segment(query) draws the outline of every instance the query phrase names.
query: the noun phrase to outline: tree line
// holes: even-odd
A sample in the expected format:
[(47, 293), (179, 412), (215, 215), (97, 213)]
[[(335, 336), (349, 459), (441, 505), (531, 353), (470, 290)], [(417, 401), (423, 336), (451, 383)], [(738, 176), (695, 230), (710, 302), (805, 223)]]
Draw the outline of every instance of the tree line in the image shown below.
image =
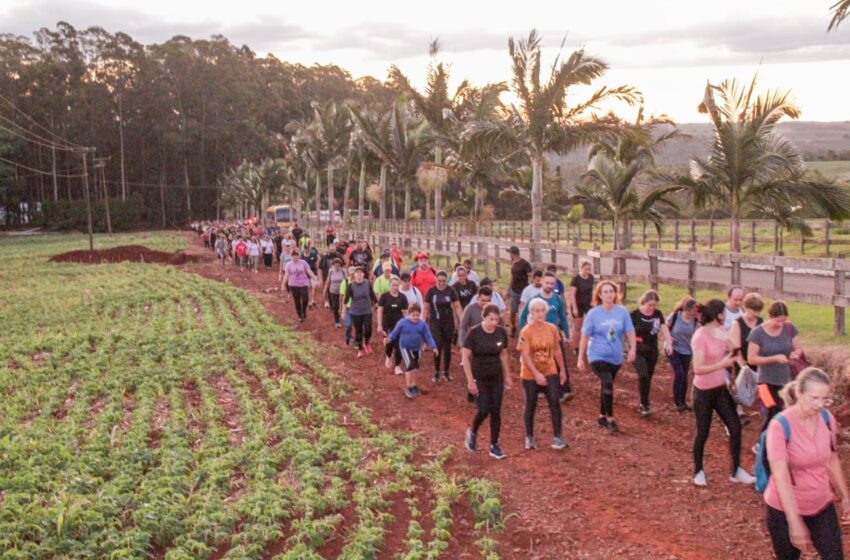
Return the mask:
[[(644, 115), (642, 94), (632, 86), (596, 86), (609, 68), (606, 62), (579, 49), (544, 65), (539, 34), (508, 40), (509, 83), (474, 85), (465, 80), (450, 91), (449, 66), (440, 60), (438, 41), (432, 42), (425, 88), (421, 91), (394, 65), (385, 83), (370, 77), (355, 79), (337, 66), (303, 66), (256, 55), (247, 46), (236, 47), (220, 36), (204, 41), (177, 36), (162, 44), (141, 45), (125, 34), (94, 27), (81, 31), (61, 22), (55, 30), (41, 29), (33, 38), (0, 35), (0, 174), (6, 218), (38, 208), (42, 217), (68, 226), (77, 220), (83, 191), (80, 146), (93, 146), (101, 160), (93, 191), (97, 203), (111, 196), (118, 223), (171, 226), (209, 217), (258, 215), (268, 203), (288, 201), (304, 212), (341, 211), (344, 220), (354, 207), (360, 220), (366, 203), (377, 207), (376, 219), (425, 217), (440, 231), (442, 216), (531, 218), (533, 240), (540, 240), (540, 220), (574, 216), (580, 210), (612, 221), (620, 248), (632, 223), (639, 220), (663, 228), (664, 217), (676, 214), (683, 202), (700, 209), (717, 209), (731, 217), (733, 250), (740, 243), (737, 225), (742, 217), (772, 217), (782, 228), (792, 228), (812, 209), (836, 220), (850, 216), (850, 197), (844, 188), (806, 176), (801, 153), (772, 130), (781, 118), (797, 118), (799, 111), (783, 92), (757, 92), (756, 82), (708, 84), (700, 107), (715, 128), (715, 140), (708, 158), (694, 158), (687, 174), (659, 170), (654, 161), (658, 148), (680, 135), (669, 117)], [(587, 169), (576, 185), (570, 185), (545, 163), (547, 154), (565, 154), (584, 146), (591, 147)], [(637, 117), (629, 122), (599, 109), (612, 104), (636, 108)], [(571, 94), (578, 86), (594, 86), (584, 99)], [(503, 102), (507, 90), (515, 102)]]

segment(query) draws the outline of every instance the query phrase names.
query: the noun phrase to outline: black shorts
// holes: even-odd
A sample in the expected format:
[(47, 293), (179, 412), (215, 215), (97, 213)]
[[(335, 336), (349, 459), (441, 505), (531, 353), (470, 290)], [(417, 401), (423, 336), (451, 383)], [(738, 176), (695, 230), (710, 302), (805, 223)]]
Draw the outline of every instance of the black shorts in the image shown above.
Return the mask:
[(419, 369), (419, 363), (421, 356), (421, 350), (410, 350), (401, 348), (400, 351), (402, 359), (405, 366), (405, 371), (414, 371)]

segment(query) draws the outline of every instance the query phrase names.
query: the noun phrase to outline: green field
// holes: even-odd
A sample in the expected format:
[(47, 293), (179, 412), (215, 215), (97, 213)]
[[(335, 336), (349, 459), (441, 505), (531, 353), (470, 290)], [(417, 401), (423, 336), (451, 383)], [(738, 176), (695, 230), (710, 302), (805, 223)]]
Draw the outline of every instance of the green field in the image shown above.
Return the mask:
[(806, 168), (817, 171), (821, 173), (827, 178), (844, 182), (850, 182), (850, 161), (806, 161)]
[[(467, 508), (478, 522), (475, 536), (481, 558), (499, 558), (490, 528), (502, 525), (498, 487), (485, 480), (451, 478), (443, 467), (451, 449), (429, 459), (414, 455), (415, 437), (384, 432), (371, 421), (368, 410), (351, 402), (346, 384), (319, 363), (305, 339), (277, 323), (250, 293), (165, 266), (134, 264), (71, 265), (45, 263), (49, 255), (87, 246), (82, 235), (0, 239), (4, 259), (0, 271), (0, 392), (4, 395), (0, 430), (0, 557), (14, 559), (71, 558), (88, 559), (133, 558), (200, 559), (216, 553), (225, 558), (318, 559), (331, 539), (341, 559), (397, 558), (439, 558), (453, 534), (453, 513)], [(97, 248), (136, 243), (170, 252), (183, 246), (184, 238), (168, 234), (97, 237)], [(402, 523), (403, 549), (386, 551), (383, 540), (391, 523)]]

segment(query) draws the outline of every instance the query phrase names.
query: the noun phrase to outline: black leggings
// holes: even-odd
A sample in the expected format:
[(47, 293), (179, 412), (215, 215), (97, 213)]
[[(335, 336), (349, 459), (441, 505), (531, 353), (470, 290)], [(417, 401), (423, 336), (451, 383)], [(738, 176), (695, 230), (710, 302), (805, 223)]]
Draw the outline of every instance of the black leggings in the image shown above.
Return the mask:
[[(396, 341), (392, 341), (385, 346), (385, 356), (393, 358), (395, 366), (399, 366), (401, 362), (401, 355), (400, 351), (399, 340), (397, 339)], [(385, 332), (390, 333), (394, 327), (384, 328)]]
[(600, 416), (613, 417), (614, 389), (614, 382), (617, 374), (621, 366), (603, 361), (595, 361), (590, 363), (591, 368), (595, 374), (599, 377), (601, 384), (600, 409)]
[(490, 439), (491, 445), (498, 444), (501, 422), (501, 408), (504, 389), (503, 383), (499, 381), (495, 383), (484, 383), (476, 381), (478, 392), (476, 398), (476, 402), (478, 409), (472, 423), (472, 431), (476, 433), (489, 414), (490, 420)]
[[(801, 516), (810, 533), (811, 541), (821, 560), (844, 560), (841, 531), (834, 504), (831, 503), (818, 513), (810, 516)], [(786, 514), (767, 505), (766, 521), (777, 560), (798, 560), (802, 553), (791, 544)]]
[(264, 253), (263, 255), (264, 265), (267, 268), (271, 268), (273, 263), (273, 254), (269, 253), (268, 254)]
[(359, 349), (363, 349), (364, 345), (370, 343), (372, 332), (372, 317), (371, 312), (367, 314), (351, 314), (352, 321), (355, 331), (355, 346)]
[(703, 460), (704, 450), (710, 431), (712, 421), (713, 411), (716, 411), (729, 431), (729, 447), (732, 463), (732, 475), (734, 476), (740, 464), (741, 444), (742, 440), (740, 419), (737, 413), (735, 403), (726, 385), (706, 390), (693, 387), (693, 406), (696, 422), (696, 432), (693, 445), (694, 469), (695, 474), (703, 470)]
[(656, 367), (658, 356), (658, 352), (643, 352), (637, 351), (634, 367), (638, 375), (639, 390), (641, 405), (648, 407), (650, 406), (650, 393), (652, 377)]
[[(455, 331), (453, 322), (449, 323), (439, 321), (430, 323), (430, 329), (439, 351), (435, 358), (435, 373), (444, 372), (448, 372), (451, 361), (452, 343)], [(441, 362), (445, 366), (441, 368)]]
[(534, 419), (539, 393), (545, 393), (550, 410), (552, 419), (553, 433), (554, 437), (561, 437), (562, 427), (562, 415), (560, 405), (560, 387), (558, 375), (551, 375), (546, 377), (547, 385), (543, 386), (538, 385), (535, 380), (522, 380), (525, 397), (524, 421), (527, 436), (533, 437), (534, 433)]
[[(766, 411), (763, 422), (761, 427), (761, 431), (766, 430), (770, 421), (773, 417), (784, 409), (784, 402), (779, 393), (783, 387), (776, 385), (764, 383), (759, 385), (759, 394)], [(769, 392), (769, 396), (764, 394), (765, 390)]]
[(333, 313), (335, 324), (340, 324), (340, 294), (334, 294), (329, 292), (328, 297), (329, 303)]
[(309, 299), (309, 287), (305, 286), (289, 287), (290, 292), (293, 297), (296, 311), (299, 319), (306, 319)]
[(560, 345), (563, 359), (566, 380), (561, 386), (562, 393), (568, 393), (572, 392), (570, 375), (569, 370), (566, 365), (567, 363), (567, 345), (561, 341)]

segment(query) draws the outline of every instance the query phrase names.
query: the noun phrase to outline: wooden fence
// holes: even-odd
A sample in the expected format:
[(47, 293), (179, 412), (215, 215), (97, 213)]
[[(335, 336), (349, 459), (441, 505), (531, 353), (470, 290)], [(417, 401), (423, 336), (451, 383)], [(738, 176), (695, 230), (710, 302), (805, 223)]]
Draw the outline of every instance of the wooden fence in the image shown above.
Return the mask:
[[(633, 224), (631, 234), (631, 244), (648, 248), (653, 244), (660, 246), (672, 245), (674, 250), (693, 250), (703, 246), (713, 251), (715, 245), (728, 243), (729, 237), (729, 220), (689, 220), (671, 219), (666, 224), (662, 234), (658, 235), (653, 226), (638, 222)], [(603, 245), (612, 241), (613, 231), (610, 221), (584, 220), (575, 224), (565, 221), (546, 221), (541, 224), (542, 238), (551, 243), (562, 243), (579, 245), (587, 243)], [(531, 221), (495, 221), (443, 220), (443, 235), (469, 235), (505, 239), (517, 242), (531, 241)], [(836, 238), (835, 230), (844, 231), (847, 225), (826, 220), (807, 220), (808, 225), (813, 229), (813, 236), (809, 238), (796, 234), (785, 234), (782, 245), (787, 247), (792, 242), (799, 245), (800, 254), (805, 254), (806, 247), (823, 246), (827, 256), (850, 248), (850, 238)], [(772, 220), (741, 220), (741, 251), (756, 252), (759, 246), (767, 244), (776, 250), (780, 251), (780, 230)], [(380, 233), (380, 229), (398, 234), (434, 235), (433, 221), (417, 220), (386, 220), (382, 229), (378, 220), (368, 220), (364, 225), (368, 233)]]
[[(839, 336), (846, 335), (845, 310), (850, 301), (846, 289), (846, 277), (850, 269), (850, 261), (830, 258), (803, 258), (733, 253), (708, 253), (673, 251), (656, 249), (613, 251), (588, 250), (556, 243), (545, 243), (538, 247), (543, 260), (532, 264), (538, 267), (555, 264), (560, 271), (575, 274), (582, 260), (591, 260), (596, 275), (617, 282), (625, 294), (629, 282), (647, 283), (655, 290), (660, 284), (686, 287), (689, 294), (695, 297), (698, 289), (724, 292), (732, 285), (742, 285), (741, 267), (756, 267), (773, 272), (773, 285), (743, 285), (746, 291), (757, 291), (768, 298), (834, 307), (834, 333)], [(527, 258), (531, 255), (531, 243), (522, 241), (456, 233), (448, 226), (443, 236), (387, 230), (379, 233), (372, 228), (362, 232), (350, 232), (353, 236), (368, 240), (372, 246), (385, 248), (395, 243), (410, 256), (425, 250), (438, 265), (441, 259), (447, 268), (464, 258), (473, 258), (484, 275), (501, 275), (503, 266), (510, 265), (506, 248), (515, 244)], [(814, 272), (834, 277), (832, 293), (788, 291), (785, 287), (785, 272), (788, 268)], [(729, 282), (713, 282), (699, 279), (699, 267), (713, 267), (728, 270)], [(663, 276), (659, 275), (659, 262), (687, 264), (687, 277)], [(629, 273), (627, 269), (629, 260), (647, 262), (649, 274)], [(603, 261), (607, 264), (608, 270), (603, 270)]]

